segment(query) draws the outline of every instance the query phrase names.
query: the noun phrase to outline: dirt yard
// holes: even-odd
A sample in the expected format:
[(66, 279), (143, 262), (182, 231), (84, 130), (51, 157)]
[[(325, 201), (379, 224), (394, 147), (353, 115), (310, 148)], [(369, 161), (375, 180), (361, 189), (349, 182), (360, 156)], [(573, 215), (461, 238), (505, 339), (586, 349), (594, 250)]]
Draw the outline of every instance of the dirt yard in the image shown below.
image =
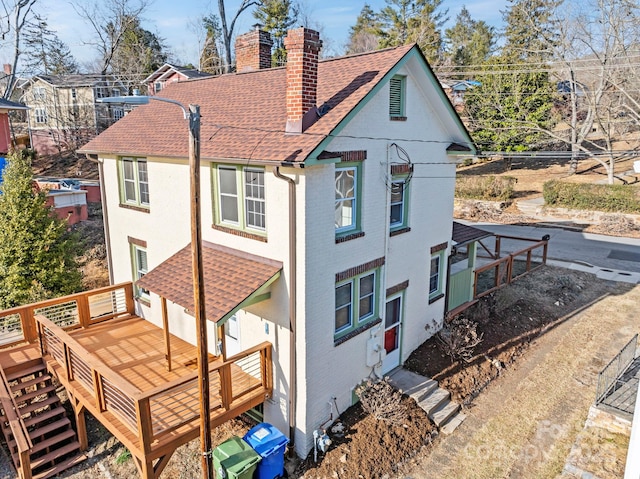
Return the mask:
[[(456, 388), (456, 395), (467, 402), (467, 419), (453, 435), (439, 438), (432, 451), (416, 460), (398, 478), (456, 478), (493, 479), (499, 477), (553, 478), (561, 476), (567, 456), (583, 427), (590, 405), (594, 402), (597, 373), (639, 329), (637, 306), (640, 300), (640, 287), (601, 281), (589, 275), (575, 275), (571, 272), (547, 270), (541, 272), (541, 281), (564, 277), (576, 285), (567, 287), (565, 283), (545, 300), (543, 292), (554, 284), (552, 282), (532, 290), (532, 286), (544, 284), (532, 275), (529, 282), (514, 283), (507, 294), (505, 306), (495, 308), (508, 320), (499, 322), (512, 331), (513, 344), (490, 349), (483, 345), (488, 357), (500, 357), (503, 362), (498, 369), (482, 360), (466, 368), (469, 374), (456, 370), (456, 365), (437, 374), (445, 382)], [(590, 448), (584, 450), (584, 461), (593, 464), (592, 470), (600, 472), (598, 477), (612, 479), (621, 477), (625, 461), (624, 447), (617, 448), (618, 455), (611, 456), (610, 441), (621, 442), (621, 438), (610, 438), (606, 434), (592, 439)], [(519, 317), (522, 324), (539, 323), (522, 334), (511, 324), (513, 317)], [(553, 314), (554, 298), (565, 296), (566, 302)], [(479, 380), (474, 381), (471, 371), (478, 373)], [(494, 376), (498, 377), (487, 386), (486, 380)], [(495, 298), (496, 305), (503, 304), (501, 298)], [(540, 301), (544, 302), (539, 309), (534, 306)], [(491, 367), (500, 371), (491, 373)], [(572, 478), (569, 473), (562, 478)], [(500, 329), (496, 324), (494, 333)]]

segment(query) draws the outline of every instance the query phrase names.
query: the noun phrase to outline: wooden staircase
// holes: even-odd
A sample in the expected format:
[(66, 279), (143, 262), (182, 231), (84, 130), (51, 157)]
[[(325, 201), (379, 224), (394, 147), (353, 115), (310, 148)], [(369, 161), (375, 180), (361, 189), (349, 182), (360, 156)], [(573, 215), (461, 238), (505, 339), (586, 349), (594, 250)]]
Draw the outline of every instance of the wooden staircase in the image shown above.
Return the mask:
[[(11, 368), (3, 372), (9, 395), (13, 398), (12, 404), (17, 407), (17, 415), (0, 408), (0, 425), (16, 468), (22, 479), (43, 479), (51, 477), (86, 459), (80, 452), (80, 446), (77, 436), (55, 391), (55, 387), (42, 359), (37, 359)], [(16, 429), (15, 420), (12, 428), (10, 422), (10, 416), (17, 416), (20, 427), (27, 437), (28, 451), (21, 451), (14, 433)], [(22, 463), (28, 461), (30, 466)]]

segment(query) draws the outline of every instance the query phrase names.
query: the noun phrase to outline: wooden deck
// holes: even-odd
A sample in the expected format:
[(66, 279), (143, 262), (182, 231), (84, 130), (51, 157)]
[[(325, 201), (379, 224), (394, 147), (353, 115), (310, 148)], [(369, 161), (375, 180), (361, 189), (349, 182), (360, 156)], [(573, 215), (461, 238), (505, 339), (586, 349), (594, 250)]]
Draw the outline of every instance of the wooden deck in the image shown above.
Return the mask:
[[(76, 414), (79, 440), (87, 444), (84, 414), (87, 410), (108, 428), (131, 452), (143, 478), (158, 477), (174, 450), (181, 445), (199, 436), (199, 397), (196, 347), (170, 334), (171, 368), (165, 355), (165, 331), (133, 313), (132, 289), (129, 283), (26, 307), (0, 312), (0, 324), (11, 330), (12, 348), (0, 351), (0, 364), (4, 370), (19, 368), (21, 363), (40, 356), (46, 359), (48, 368), (66, 388)], [(210, 381), (211, 425), (215, 427), (261, 403), (271, 395), (272, 385), (271, 344), (264, 343), (225, 360), (213, 356), (209, 358)], [(31, 339), (31, 344), (15, 344), (19, 340)], [(18, 329), (24, 337), (15, 338)]]

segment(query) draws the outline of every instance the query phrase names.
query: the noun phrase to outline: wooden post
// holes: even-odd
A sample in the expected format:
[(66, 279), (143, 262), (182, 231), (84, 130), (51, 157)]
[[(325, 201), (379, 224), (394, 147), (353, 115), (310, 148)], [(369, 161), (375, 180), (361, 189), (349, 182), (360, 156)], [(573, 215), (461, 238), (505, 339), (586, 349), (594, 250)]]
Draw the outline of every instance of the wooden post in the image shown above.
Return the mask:
[(80, 444), (80, 449), (83, 451), (88, 449), (88, 439), (86, 425), (85, 409), (83, 405), (67, 390), (69, 396), (72, 404), (75, 418), (78, 440)]
[(84, 295), (79, 295), (76, 299), (76, 304), (78, 312), (79, 318), (79, 322), (82, 328), (87, 329), (90, 325), (90, 310), (87, 296), (83, 294)]
[(170, 335), (169, 328), (167, 306), (167, 302), (165, 297), (161, 297), (161, 305), (163, 324), (165, 347), (165, 357), (167, 362), (166, 367), (169, 372), (172, 370), (171, 358)]
[(226, 336), (224, 330), (224, 325), (220, 325), (222, 326), (218, 326), (217, 331), (218, 340), (221, 345), (221, 351), (220, 351), (223, 363), (227, 359), (226, 350)]
[(208, 345), (205, 302), (205, 296), (202, 251), (201, 228), (200, 165), (200, 107), (196, 105), (189, 105), (189, 152), (191, 207), (191, 234), (192, 272), (194, 299), (194, 309), (197, 332), (198, 362), (198, 378), (200, 397), (200, 431), (203, 478), (208, 479), (214, 479), (214, 473), (211, 453), (212, 449), (210, 414), (210, 389), (208, 363)]
[(151, 444), (153, 441), (153, 433), (151, 421), (151, 416), (149, 398), (143, 398), (136, 401), (136, 412), (139, 435), (141, 442), (140, 447), (145, 456), (144, 464), (146, 460), (146, 456), (151, 452)]
[(125, 293), (126, 307), (127, 311), (130, 315), (134, 315), (135, 311), (135, 307), (133, 287), (133, 283), (129, 283), (124, 287)]

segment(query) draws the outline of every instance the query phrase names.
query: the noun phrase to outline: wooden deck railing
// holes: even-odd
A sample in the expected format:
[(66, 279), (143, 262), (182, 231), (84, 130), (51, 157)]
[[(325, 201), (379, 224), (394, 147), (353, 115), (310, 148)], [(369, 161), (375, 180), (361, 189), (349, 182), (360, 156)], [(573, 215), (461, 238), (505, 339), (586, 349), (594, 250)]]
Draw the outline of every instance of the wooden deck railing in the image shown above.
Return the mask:
[(134, 314), (133, 285), (129, 282), (40, 302), (5, 310), (0, 312), (0, 347), (9, 347), (25, 341), (34, 342), (38, 339), (35, 319), (35, 315), (42, 315), (64, 329), (72, 329), (80, 327), (88, 328), (93, 324), (121, 316)]
[[(39, 315), (35, 317), (41, 341), (42, 353), (51, 355), (61, 367), (69, 383), (76, 380), (91, 398), (95, 409), (100, 412), (108, 411), (113, 414), (132, 432), (139, 438), (139, 448), (147, 454), (153, 443), (176, 430), (199, 420), (199, 393), (197, 372), (188, 375), (146, 391), (140, 391), (87, 351), (62, 328), (43, 316)], [(260, 388), (267, 395), (272, 389), (271, 343), (266, 342), (238, 354), (223, 363), (212, 363), (210, 369), (211, 412), (223, 414), (233, 410), (237, 402), (242, 402), (243, 397)]]
[[(517, 237), (496, 235), (496, 255), (497, 259), (486, 265), (479, 267), (475, 270), (474, 287), (474, 299), (482, 297), (510, 283), (516, 279), (546, 264), (548, 251), (548, 238), (543, 239), (535, 242), (529, 246), (508, 254), (509, 255), (500, 258), (501, 250), (501, 239), (507, 239), (527, 241), (533, 241), (529, 239)], [(480, 290), (479, 285), (482, 279), (483, 274), (485, 278), (492, 275), (492, 285), (486, 289)], [(539, 262), (534, 261), (536, 252), (539, 254)]]
[[(19, 464), (15, 464), (21, 479), (31, 479), (30, 450), (33, 446), (32, 442), (29, 436), (26, 426), (19, 413), (19, 409), (11, 392), (8, 381), (5, 375), (3, 368), (0, 367), (0, 404), (5, 414), (6, 420), (16, 443)], [(14, 456), (11, 450), (12, 457)]]

